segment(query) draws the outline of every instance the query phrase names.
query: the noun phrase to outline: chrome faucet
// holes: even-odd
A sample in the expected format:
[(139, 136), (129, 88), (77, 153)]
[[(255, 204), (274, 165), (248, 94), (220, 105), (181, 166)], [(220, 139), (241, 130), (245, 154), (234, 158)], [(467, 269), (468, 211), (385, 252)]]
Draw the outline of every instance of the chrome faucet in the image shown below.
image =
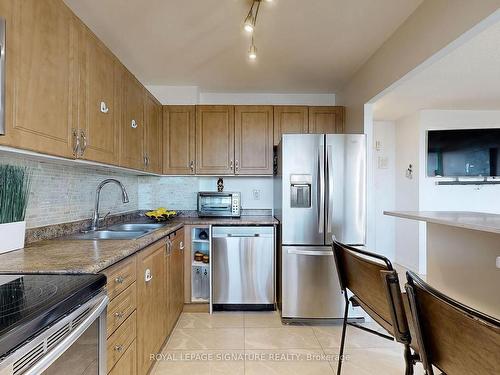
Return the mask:
[[(129, 202), (128, 195), (124, 186), (121, 182), (115, 179), (106, 179), (99, 184), (96, 190), (95, 206), (92, 219), (91, 230), (94, 231), (99, 229), (100, 221), (99, 212), (100, 194), (101, 190), (106, 184), (110, 183), (114, 183), (120, 186), (122, 193), (122, 201), (124, 204)], [(109, 211), (102, 219), (103, 220), (109, 215)]]

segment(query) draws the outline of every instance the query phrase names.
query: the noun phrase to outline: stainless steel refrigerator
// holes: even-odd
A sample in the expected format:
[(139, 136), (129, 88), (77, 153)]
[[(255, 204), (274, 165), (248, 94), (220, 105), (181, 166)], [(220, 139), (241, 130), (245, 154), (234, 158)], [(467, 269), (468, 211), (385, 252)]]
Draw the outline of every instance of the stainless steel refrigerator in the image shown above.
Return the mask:
[(320, 318), (324, 319), (343, 318), (344, 304), (336, 272), (331, 244), (333, 235), (344, 244), (361, 245), (365, 244), (366, 228), (366, 140), (364, 135), (338, 134), (285, 134), (282, 138), (277, 151), (277, 168), (274, 179), (274, 214), (279, 221), (278, 240), (278, 273), (277, 298), (282, 317), (294, 319), (307, 318)]

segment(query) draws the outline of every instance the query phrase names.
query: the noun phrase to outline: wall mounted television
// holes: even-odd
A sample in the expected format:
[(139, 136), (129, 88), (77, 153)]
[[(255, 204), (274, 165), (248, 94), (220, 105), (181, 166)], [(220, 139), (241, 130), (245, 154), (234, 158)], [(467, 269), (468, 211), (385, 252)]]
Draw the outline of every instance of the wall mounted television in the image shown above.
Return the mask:
[(485, 129), (436, 130), (429, 130), (427, 133), (427, 175), (431, 177), (435, 177), (500, 176), (500, 128), (487, 128)]

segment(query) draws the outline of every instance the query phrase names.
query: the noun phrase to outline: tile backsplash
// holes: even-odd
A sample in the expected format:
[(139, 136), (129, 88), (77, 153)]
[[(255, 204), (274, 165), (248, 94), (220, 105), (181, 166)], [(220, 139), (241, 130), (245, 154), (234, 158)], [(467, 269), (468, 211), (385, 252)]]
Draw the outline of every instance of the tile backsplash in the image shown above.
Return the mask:
[(53, 161), (45, 161), (31, 160), (21, 157), (6, 155), (0, 155), (0, 164), (22, 165), (31, 168), (33, 174), (31, 190), (26, 214), (27, 227), (30, 228), (73, 221), (90, 218), (92, 214), (95, 200), (95, 189), (100, 182), (107, 178), (115, 178), (121, 181), (127, 189), (130, 202), (124, 205), (121, 200), (121, 192), (117, 185), (108, 185), (103, 188), (101, 194), (101, 214), (105, 215), (109, 211), (116, 213), (137, 210), (138, 206), (138, 177), (133, 175), (127, 175), (114, 172), (98, 170), (89, 166), (75, 165)]
[[(120, 188), (112, 184), (105, 186), (101, 192), (100, 214), (104, 215), (109, 211), (113, 214), (132, 211), (139, 209), (150, 209), (162, 206), (177, 210), (197, 210), (197, 191), (216, 191), (217, 177), (199, 176), (172, 177), (138, 176), (124, 172), (117, 172), (68, 161), (37, 159), (21, 155), (0, 153), (0, 164), (22, 165), (31, 168), (33, 173), (32, 184), (26, 218), (28, 228), (32, 228), (81, 220), (90, 218), (94, 209), (95, 189), (100, 182), (108, 178), (115, 178), (121, 181), (127, 189), (130, 203), (122, 204)], [(224, 181), (225, 191), (241, 191), (243, 209), (272, 209), (272, 177), (257, 177), (225, 176)]]

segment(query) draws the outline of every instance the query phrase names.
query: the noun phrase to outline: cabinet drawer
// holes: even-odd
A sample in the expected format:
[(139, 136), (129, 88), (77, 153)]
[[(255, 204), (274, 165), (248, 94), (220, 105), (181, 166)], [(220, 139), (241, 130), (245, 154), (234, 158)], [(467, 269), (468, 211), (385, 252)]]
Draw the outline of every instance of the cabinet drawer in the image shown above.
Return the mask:
[(136, 314), (134, 311), (119, 328), (108, 338), (107, 343), (107, 367), (109, 372), (113, 367), (120, 359), (124, 354), (131, 343), (135, 340), (136, 336)]
[(136, 308), (136, 284), (135, 282), (126, 289), (110, 302), (108, 306), (107, 313), (107, 336), (109, 337), (132, 313)]
[(115, 365), (109, 373), (109, 375), (137, 375), (137, 364), (136, 358), (137, 360), (136, 347), (136, 341), (134, 340), (133, 342), (125, 352), (118, 362)]
[(106, 286), (109, 299), (112, 300), (133, 283), (136, 279), (136, 256), (132, 256), (125, 259), (103, 271), (107, 278), (107, 286)]

